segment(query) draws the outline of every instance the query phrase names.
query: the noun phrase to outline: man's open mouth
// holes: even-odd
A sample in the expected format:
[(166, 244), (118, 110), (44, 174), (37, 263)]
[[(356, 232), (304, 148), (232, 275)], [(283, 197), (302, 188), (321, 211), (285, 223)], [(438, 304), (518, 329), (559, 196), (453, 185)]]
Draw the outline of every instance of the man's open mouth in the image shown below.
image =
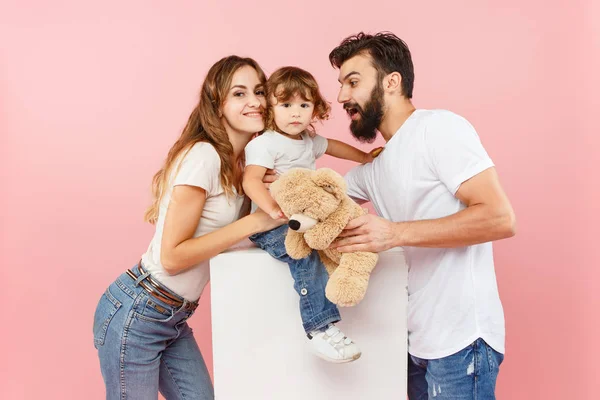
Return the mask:
[(345, 107), (347, 113), (352, 119), (360, 114), (360, 112), (358, 108), (353, 106), (349, 106)]

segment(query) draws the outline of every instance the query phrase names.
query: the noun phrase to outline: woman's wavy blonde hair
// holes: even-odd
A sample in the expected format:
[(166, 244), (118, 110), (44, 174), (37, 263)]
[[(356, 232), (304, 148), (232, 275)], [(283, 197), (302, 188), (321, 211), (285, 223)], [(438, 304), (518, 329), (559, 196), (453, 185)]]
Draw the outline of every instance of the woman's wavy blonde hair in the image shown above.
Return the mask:
[(202, 142), (210, 143), (218, 153), (221, 162), (220, 179), (223, 189), (228, 196), (233, 195), (234, 184), (238, 193), (243, 193), (240, 179), (235, 180), (235, 170), (231, 157), (233, 149), (220, 117), (220, 111), (229, 90), (234, 73), (239, 69), (245, 66), (249, 66), (255, 69), (261, 82), (266, 85), (266, 78), (263, 71), (254, 59), (235, 56), (229, 56), (220, 60), (211, 67), (205, 79), (201, 89), (199, 102), (192, 112), (180, 137), (169, 151), (163, 166), (153, 177), (152, 186), (153, 202), (144, 215), (144, 221), (154, 224), (158, 219), (160, 203), (168, 186), (172, 170), (177, 160), (182, 159), (195, 143)]

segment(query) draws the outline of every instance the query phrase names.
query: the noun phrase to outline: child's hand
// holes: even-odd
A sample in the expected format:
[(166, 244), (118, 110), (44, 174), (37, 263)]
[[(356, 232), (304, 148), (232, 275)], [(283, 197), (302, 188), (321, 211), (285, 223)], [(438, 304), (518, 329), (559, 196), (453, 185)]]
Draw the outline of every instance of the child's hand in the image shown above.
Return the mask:
[(385, 148), (381, 147), (378, 147), (374, 149), (367, 153), (365, 153), (365, 159), (363, 163), (363, 164), (372, 162), (383, 150)]
[(269, 214), (271, 218), (275, 220), (279, 219), (284, 218), (284, 215), (282, 211), (278, 206), (276, 209), (272, 210)]
[(372, 158), (373, 159), (377, 157), (384, 149), (384, 147), (377, 147), (369, 152), (369, 153)]
[(276, 228), (288, 222), (285, 218), (277, 219), (272, 218), (266, 213), (261, 209), (257, 209), (254, 213), (247, 216), (254, 219), (257, 227), (255, 232), (264, 232)]

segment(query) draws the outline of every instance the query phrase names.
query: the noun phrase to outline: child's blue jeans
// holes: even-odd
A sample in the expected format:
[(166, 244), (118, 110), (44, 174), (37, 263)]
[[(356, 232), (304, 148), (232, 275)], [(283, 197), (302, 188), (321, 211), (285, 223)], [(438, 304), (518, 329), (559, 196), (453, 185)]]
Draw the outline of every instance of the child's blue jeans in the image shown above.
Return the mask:
[(325, 295), (325, 288), (329, 277), (317, 251), (313, 250), (311, 254), (305, 258), (300, 260), (292, 259), (287, 253), (285, 247), (285, 239), (288, 227), (286, 224), (275, 229), (250, 236), (251, 241), (277, 259), (288, 264), (292, 276), (294, 280), (294, 287), (300, 297), (300, 313), (304, 329), (306, 333), (324, 328), (329, 324), (340, 321), (341, 319), (337, 306), (329, 301)]

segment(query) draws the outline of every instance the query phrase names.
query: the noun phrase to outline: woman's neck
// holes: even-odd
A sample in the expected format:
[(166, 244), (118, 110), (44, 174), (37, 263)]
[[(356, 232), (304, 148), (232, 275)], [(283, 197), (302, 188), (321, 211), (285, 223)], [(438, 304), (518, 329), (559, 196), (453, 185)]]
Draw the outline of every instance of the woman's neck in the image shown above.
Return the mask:
[(231, 134), (231, 133), (227, 131), (229, 140), (233, 148), (233, 154), (232, 156), (234, 160), (238, 160), (244, 153), (244, 149), (252, 137), (252, 134), (235, 133)]

